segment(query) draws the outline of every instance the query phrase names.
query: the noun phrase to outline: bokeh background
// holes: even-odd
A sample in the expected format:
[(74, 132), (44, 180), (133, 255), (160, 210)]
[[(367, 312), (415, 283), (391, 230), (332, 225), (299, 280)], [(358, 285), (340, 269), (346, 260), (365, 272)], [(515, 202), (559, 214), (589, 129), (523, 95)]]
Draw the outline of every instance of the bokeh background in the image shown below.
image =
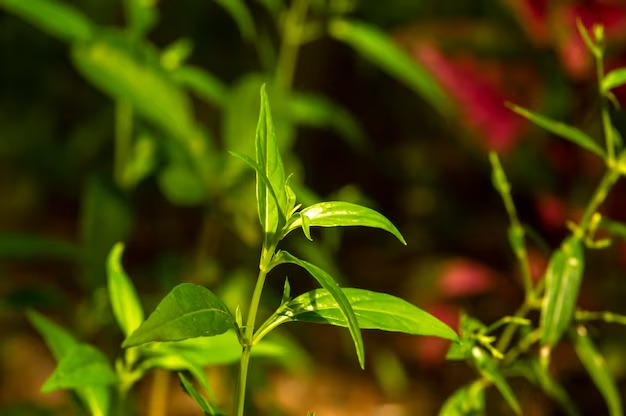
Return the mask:
[[(255, 278), (260, 242), (251, 172), (225, 151), (251, 149), (258, 110), (258, 89), (262, 82), (271, 82), (270, 97), (286, 159), (301, 201), (343, 199), (366, 204), (385, 214), (398, 226), (409, 244), (405, 247), (383, 232), (361, 229), (327, 230), (314, 234), (315, 245), (299, 235), (290, 237), (287, 247), (333, 271), (343, 285), (387, 292), (406, 299), (456, 328), (461, 309), (488, 323), (513, 312), (523, 299), (518, 272), (507, 242), (507, 215), (491, 182), (487, 151), (498, 150), (511, 182), (520, 218), (537, 234), (530, 251), (534, 275), (541, 276), (550, 252), (567, 233), (566, 222), (578, 216), (603, 172), (601, 162), (567, 142), (541, 131), (504, 107), (510, 101), (572, 124), (600, 138), (595, 67), (575, 27), (577, 17), (588, 27), (599, 22), (606, 28), (608, 70), (626, 64), (626, 5), (617, 0), (502, 0), (376, 1), (310, 0), (245, 2), (248, 20), (227, 6), (228, 1), (159, 1), (158, 20), (137, 43), (161, 51), (181, 40), (160, 63), (172, 72), (184, 62), (208, 73), (216, 84), (206, 90), (179, 79), (179, 88), (190, 103), (190, 114), (210, 149), (199, 159), (189, 155), (184, 140), (145, 113), (162, 102), (158, 96), (127, 117), (109, 92), (79, 69), (68, 42), (0, 5), (0, 414), (74, 414), (68, 393), (40, 394), (38, 388), (55, 367), (52, 357), (23, 314), (33, 307), (114, 357), (123, 338), (116, 327), (107, 300), (104, 259), (115, 241), (126, 242), (124, 262), (148, 312), (178, 282), (206, 284), (235, 308), (250, 292)], [(360, 371), (346, 330), (303, 324), (285, 328), (299, 347), (285, 363), (259, 362), (250, 398), (258, 414), (301, 415), (312, 409), (320, 415), (435, 415), (446, 397), (475, 376), (468, 365), (444, 361), (448, 341), (387, 333), (365, 332), (367, 370)], [(624, 313), (626, 246), (617, 239), (609, 250), (591, 254), (580, 301), (587, 307)], [(604, 404), (570, 349), (557, 356), (554, 371), (585, 414), (603, 414)], [(412, 63), (414, 72), (407, 77), (384, 59), (385, 44), (372, 53), (373, 39), (363, 39), (364, 46), (342, 39), (338, 18), (367, 24)], [(129, 27), (123, 1), (65, 0), (101, 27)], [(598, 343), (625, 393), (626, 335), (623, 328), (605, 325)], [(513, 383), (527, 415), (560, 415), (557, 407), (528, 383)], [(265, 314), (278, 301), (286, 272), (296, 293), (315, 287), (306, 277), (289, 268), (268, 280)], [(199, 415), (173, 378), (168, 376), (167, 415)], [(612, 219), (626, 221), (624, 186), (619, 185), (603, 209)], [(233, 379), (229, 368), (210, 369), (218, 393), (226, 398)], [(151, 376), (136, 387), (137, 414), (148, 414)], [(291, 57), (282, 49), (293, 21), (301, 43)], [(487, 397), (493, 415), (509, 412), (496, 393)], [(625, 127), (623, 110), (612, 111), (618, 129)], [(123, 120), (132, 120), (132, 131), (125, 142)]]

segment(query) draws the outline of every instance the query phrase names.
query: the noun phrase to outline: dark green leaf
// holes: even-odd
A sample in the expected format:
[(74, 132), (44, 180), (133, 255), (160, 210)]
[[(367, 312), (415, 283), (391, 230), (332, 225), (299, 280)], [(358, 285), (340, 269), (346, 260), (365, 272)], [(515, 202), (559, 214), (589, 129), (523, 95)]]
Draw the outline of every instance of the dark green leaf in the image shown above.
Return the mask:
[(535, 377), (535, 382), (541, 387), (544, 392), (559, 404), (567, 416), (580, 416), (580, 413), (573, 403), (571, 398), (563, 387), (553, 377), (546, 368), (539, 361), (535, 359), (530, 364), (531, 369)]
[(441, 112), (445, 114), (450, 112), (451, 107), (449, 99), (431, 74), (403, 51), (393, 42), (391, 38), (378, 28), (362, 22), (343, 20), (335, 20), (330, 23), (329, 29), (332, 36), (354, 48), (359, 54), (402, 82), (420, 95)]
[(233, 317), (223, 302), (210, 291), (202, 286), (187, 283), (183, 283), (175, 287), (159, 304), (156, 309), (140, 327), (124, 341), (123, 347), (130, 347), (156, 341), (177, 341), (197, 337), (208, 337), (221, 334), (233, 327), (234, 321)]
[(620, 392), (603, 357), (598, 351), (589, 337), (586, 328), (582, 326), (580, 326), (570, 332), (571, 337), (574, 347), (579, 358), (589, 374), (594, 383), (604, 398), (611, 416), (621, 416), (624, 414), (621, 396)]
[[(343, 288), (342, 291), (350, 303), (361, 329), (375, 329), (419, 335), (432, 336), (453, 340), (457, 340), (457, 335), (453, 330), (433, 316), (402, 299), (388, 294), (353, 288)], [(286, 305), (285, 316), (291, 321), (299, 321), (321, 323), (327, 323), (339, 326), (348, 327), (347, 322), (336, 301), (326, 289), (317, 289), (298, 296)]]
[(455, 391), (446, 401), (442, 407), (438, 415), (441, 416), (482, 416), (486, 414), (485, 407), (484, 386), (479, 382), (475, 382), (475, 383), (465, 386)]
[(501, 373), (493, 358), (481, 348), (475, 345), (472, 349), (472, 357), (475, 364), (482, 376), (494, 384), (509, 405), (517, 415), (521, 415), (521, 408), (512, 390), (504, 377)]
[(602, 90), (606, 92), (610, 90), (618, 87), (622, 85), (626, 84), (626, 68), (618, 68), (607, 73), (602, 80)]
[(116, 375), (103, 353), (88, 344), (76, 344), (60, 361), (56, 369), (44, 384), (40, 390), (45, 393), (60, 389), (81, 389), (85, 387), (98, 386), (104, 386), (117, 383), (117, 379)]
[(553, 120), (541, 115), (532, 112), (526, 109), (513, 104), (507, 103), (508, 107), (518, 114), (550, 132), (560, 137), (568, 140), (578, 145), (583, 148), (592, 152), (605, 159), (605, 153), (601, 146), (596, 143), (590, 136), (578, 129), (558, 121)]
[(584, 268), (584, 261), (582, 243), (577, 238), (568, 238), (556, 252), (551, 257), (546, 273), (546, 286), (540, 319), (541, 335), (541, 345), (552, 347), (558, 343), (564, 332), (571, 323), (577, 301)]
[(228, 12), (235, 21), (243, 38), (246, 40), (251, 42), (255, 40), (256, 32), (253, 18), (246, 4), (243, 0), (214, 0)]
[(85, 15), (73, 7), (62, 2), (50, 0), (0, 0), (0, 6), (22, 18), (42, 30), (65, 41), (71, 41), (86, 40), (92, 35), (93, 29), (93, 24)]
[(334, 227), (341, 226), (363, 226), (377, 228), (388, 231), (406, 245), (406, 241), (396, 227), (385, 217), (381, 214), (369, 208), (347, 202), (335, 201), (316, 203), (300, 211), (302, 216), (294, 216), (292, 222), (288, 225), (287, 233), (303, 225), (302, 217), (306, 216), (308, 219), (309, 226)]
[(298, 258), (285, 251), (279, 251), (275, 256), (272, 262), (275, 265), (283, 263), (292, 263), (300, 266), (307, 270), (333, 298), (338, 306), (346, 322), (354, 342), (359, 362), (362, 368), (364, 367), (364, 348), (357, 318), (346, 296), (339, 287), (335, 280), (323, 270), (312, 264)]
[(203, 396), (199, 393), (193, 385), (182, 373), (178, 373), (180, 379), (183, 386), (185, 390), (200, 407), (203, 412), (207, 415), (226, 415), (222, 412), (213, 405)]
[(171, 75), (175, 82), (189, 90), (207, 102), (220, 107), (224, 105), (227, 99), (228, 89), (219, 79), (201, 68), (185, 65), (173, 71)]
[(80, 256), (81, 252), (78, 246), (69, 242), (53, 238), (40, 235), (18, 234), (4, 234), (0, 236), (0, 258), (9, 258), (13, 260), (20, 259), (28, 260), (29, 259), (41, 259), (48, 258), (68, 260), (76, 259)]
[(156, 8), (156, 1), (136, 0), (124, 0), (123, 3), (125, 11), (126, 23), (133, 35), (138, 38), (143, 36), (151, 30), (157, 22), (158, 18), (158, 12)]
[(107, 260), (108, 290), (111, 304), (115, 318), (125, 337), (127, 337), (132, 333), (140, 326), (144, 319), (144, 314), (136, 291), (130, 279), (127, 275), (121, 263), (121, 257), (125, 246), (121, 243), (117, 243), (112, 249)]
[(610, 220), (602, 217), (601, 225), (606, 228), (614, 235), (623, 239), (626, 239), (626, 224), (616, 221)]

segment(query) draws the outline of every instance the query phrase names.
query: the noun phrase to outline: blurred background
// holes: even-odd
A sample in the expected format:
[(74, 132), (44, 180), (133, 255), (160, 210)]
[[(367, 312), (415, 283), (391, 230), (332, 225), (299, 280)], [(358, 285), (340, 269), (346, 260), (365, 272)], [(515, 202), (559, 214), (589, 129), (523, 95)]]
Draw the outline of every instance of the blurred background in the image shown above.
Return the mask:
[[(487, 323), (514, 312), (524, 299), (519, 275), (507, 242), (507, 214), (491, 183), (488, 150), (497, 150), (507, 172), (521, 220), (537, 233), (530, 250), (534, 276), (541, 276), (550, 252), (567, 233), (566, 222), (578, 217), (602, 174), (602, 161), (531, 125), (504, 106), (509, 101), (574, 125), (601, 138), (595, 67), (575, 27), (577, 17), (588, 27), (597, 22), (606, 26), (607, 70), (626, 64), (626, 5), (617, 0), (496, 0), (382, 1), (370, 0), (145, 1), (58, 0), (88, 18), (88, 31), (59, 20), (57, 26), (22, 8), (18, 1), (0, 0), (0, 409), (1, 414), (74, 414), (69, 393), (42, 394), (38, 390), (56, 364), (23, 312), (32, 307), (115, 358), (122, 340), (107, 302), (105, 258), (115, 241), (126, 242), (124, 262), (148, 312), (176, 283), (201, 283), (222, 296), (233, 310), (248, 298), (255, 278), (260, 247), (252, 171), (226, 151), (253, 152), (260, 85), (266, 81), (283, 154), (300, 202), (341, 199), (374, 207), (394, 222), (409, 242), (405, 248), (386, 233), (369, 229), (316, 230), (313, 243), (293, 232), (285, 247), (331, 271), (343, 285), (396, 294), (456, 328), (461, 309)], [(251, 403), (258, 414), (301, 415), (312, 409), (319, 415), (435, 415), (447, 396), (476, 376), (465, 363), (445, 362), (448, 341), (389, 333), (365, 332), (366, 370), (360, 371), (347, 330), (310, 324), (283, 327), (297, 348), (281, 362), (255, 362)], [(609, 250), (590, 254), (581, 299), (586, 308), (624, 312), (626, 245), (617, 239)], [(571, 350), (565, 349), (555, 359), (555, 373), (585, 414), (597, 414), (603, 403)], [(626, 332), (605, 324), (599, 345), (626, 393)], [(295, 295), (316, 286), (291, 268), (270, 277), (264, 302), (267, 314), (277, 306), (287, 272)], [(559, 415), (558, 407), (522, 379), (513, 385), (527, 415)], [(168, 378), (167, 415), (199, 414), (174, 379)], [(619, 184), (603, 210), (611, 219), (626, 221), (624, 186)], [(227, 402), (233, 371), (222, 366), (209, 370), (217, 392)], [(137, 385), (137, 414), (146, 414), (152, 377)], [(497, 393), (488, 396), (489, 414), (509, 414)], [(624, 112), (614, 109), (614, 121), (623, 135)], [(83, 32), (99, 34), (90, 40)]]

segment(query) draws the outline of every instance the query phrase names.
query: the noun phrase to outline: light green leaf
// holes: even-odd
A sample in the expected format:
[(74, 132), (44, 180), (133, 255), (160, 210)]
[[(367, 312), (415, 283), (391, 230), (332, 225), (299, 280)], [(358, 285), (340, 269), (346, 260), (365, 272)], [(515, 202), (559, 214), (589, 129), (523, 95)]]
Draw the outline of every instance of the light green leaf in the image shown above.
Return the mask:
[(613, 89), (619, 87), (626, 84), (626, 68), (618, 68), (613, 70), (606, 74), (602, 80), (602, 84), (601, 84), (603, 92), (607, 92)]
[(176, 205), (187, 206), (192, 206), (197, 205), (206, 200), (209, 190), (197, 172), (193, 168), (182, 163), (170, 164), (158, 174), (158, 183), (161, 190), (168, 200)]
[(300, 212), (302, 216), (294, 216), (287, 229), (285, 234), (303, 225), (302, 221), (302, 217), (306, 216), (310, 226), (332, 227), (343, 226), (363, 226), (382, 229), (388, 231), (406, 245), (406, 241), (398, 230), (386, 217), (372, 209), (351, 203), (338, 201), (329, 201), (315, 204), (304, 209)]
[(257, 172), (257, 200), (259, 217), (264, 233), (264, 246), (269, 247), (272, 239), (284, 224), (286, 216), (284, 210), (287, 205), (288, 197), (285, 190), (286, 176), (280, 152), (276, 141), (274, 125), (272, 119), (270, 106), (265, 84), (261, 88), (261, 106), (255, 141), (256, 153), (256, 161), (269, 181), (269, 185), (259, 178), (259, 172)]
[(323, 270), (312, 264), (298, 258), (285, 251), (279, 251), (274, 257), (272, 261), (272, 267), (279, 264), (286, 263), (292, 263), (298, 265), (308, 271), (329, 294), (336, 302), (346, 322), (354, 342), (360, 366), (364, 369), (364, 348), (357, 318), (352, 308), (348, 299), (335, 280)]
[(482, 376), (494, 384), (509, 405), (517, 415), (521, 415), (521, 408), (512, 390), (508, 384), (494, 361), (493, 357), (488, 354), (481, 348), (475, 345), (472, 349), (472, 357), (475, 364)]
[(124, 249), (123, 243), (118, 243), (112, 248), (107, 261), (108, 289), (111, 304), (115, 318), (125, 337), (127, 337), (132, 333), (140, 326), (144, 319), (144, 314), (136, 291), (130, 279), (127, 275), (121, 263), (121, 259)]
[(442, 113), (447, 115), (451, 110), (451, 105), (449, 99), (432, 75), (401, 49), (381, 30), (371, 25), (361, 22), (346, 20), (335, 20), (330, 22), (329, 29), (331, 36), (349, 45), (364, 57), (392, 76), (404, 83), (415, 92), (421, 96)]
[(66, 41), (76, 41), (88, 39), (92, 34), (94, 29), (93, 24), (83, 13), (69, 5), (59, 1), (45, 0), (0, 0), (0, 6), (13, 13), (47, 33), (60, 39)]
[(158, 11), (155, 6), (156, 6), (157, 0), (124, 0), (123, 3), (127, 25), (133, 35), (139, 38), (148, 33), (158, 21)]
[(462, 387), (455, 391), (446, 401), (442, 407), (438, 415), (441, 416), (484, 416), (486, 413), (485, 408), (484, 385), (477, 381), (472, 384)]
[(175, 287), (159, 304), (155, 310), (141, 326), (125, 340), (122, 346), (125, 348), (155, 341), (177, 341), (197, 337), (208, 337), (221, 334), (233, 327), (234, 319), (230, 312), (220, 299), (215, 296), (211, 291), (202, 286), (187, 283), (183, 283)]
[(577, 239), (570, 236), (551, 257), (546, 273), (546, 286), (540, 319), (541, 337), (541, 345), (551, 347), (557, 344), (564, 332), (571, 323), (577, 301), (584, 268), (584, 261), (582, 243)]
[(181, 67), (181, 66), (190, 56), (193, 50), (193, 42), (188, 38), (180, 38), (167, 46), (161, 53), (160, 61), (162, 65), (166, 70), (173, 71)]
[(589, 337), (586, 328), (582, 326), (578, 326), (575, 330), (570, 331), (570, 335), (577, 354), (583, 365), (586, 369), (594, 383), (604, 398), (611, 416), (620, 416), (624, 415), (621, 395), (606, 363), (603, 357), (598, 351)]
[(506, 104), (511, 110), (553, 134), (570, 141), (578, 145), (583, 148), (592, 152), (605, 159), (605, 153), (601, 146), (597, 144), (597, 142), (587, 134), (576, 128), (563, 123), (532, 112), (526, 109), (510, 103)]
[(104, 354), (90, 345), (81, 343), (76, 345), (60, 360), (56, 369), (44, 384), (41, 389), (42, 392), (47, 393), (60, 389), (81, 389), (85, 387), (98, 386), (104, 386), (117, 383), (117, 379), (116, 375)]
[(215, 105), (219, 107), (223, 106), (227, 100), (228, 88), (224, 83), (215, 76), (204, 70), (195, 66), (185, 65), (174, 70), (171, 75), (173, 80), (207, 102)]
[(246, 4), (243, 0), (216, 0), (214, 1), (226, 10), (236, 22), (243, 39), (250, 42), (254, 41), (256, 36), (256, 31), (254, 21), (250, 12)]
[(127, 189), (135, 187), (141, 181), (154, 172), (157, 165), (157, 145), (155, 139), (148, 133), (144, 132), (135, 139), (130, 155), (123, 168), (122, 181), (123, 186)]
[[(449, 327), (430, 314), (402, 299), (388, 294), (353, 288), (341, 288), (350, 303), (361, 329), (375, 329), (419, 335), (432, 336), (453, 340), (457, 340), (457, 334)], [(287, 321), (298, 321), (320, 323), (326, 323), (339, 326), (348, 327), (347, 322), (335, 299), (324, 289), (317, 289), (298, 296), (285, 305), (285, 311), (281, 314)]]
[(178, 373), (179, 378), (185, 390), (199, 406), (203, 412), (207, 415), (215, 415), (220, 416), (225, 414), (218, 409), (213, 405), (203, 396), (196, 389), (193, 385), (182, 373)]

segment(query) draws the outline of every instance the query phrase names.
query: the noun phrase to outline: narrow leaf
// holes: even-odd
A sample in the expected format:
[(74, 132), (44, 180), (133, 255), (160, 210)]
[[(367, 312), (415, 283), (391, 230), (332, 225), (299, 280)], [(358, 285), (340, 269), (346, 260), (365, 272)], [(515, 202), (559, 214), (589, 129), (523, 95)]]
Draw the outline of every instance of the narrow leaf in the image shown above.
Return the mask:
[(286, 233), (303, 225), (302, 217), (308, 218), (309, 226), (333, 227), (342, 226), (363, 226), (382, 229), (389, 232), (398, 238), (402, 243), (406, 245), (406, 241), (398, 230), (386, 217), (374, 210), (359, 205), (346, 202), (336, 201), (318, 203), (304, 209), (300, 212), (302, 216), (294, 216), (292, 221), (289, 225)]
[(381, 30), (371, 25), (361, 22), (345, 20), (335, 20), (330, 23), (329, 29), (331, 36), (349, 45), (365, 58), (381, 68), (381, 69), (405, 84), (444, 114), (449, 113), (451, 108), (449, 99), (434, 78), (427, 70), (420, 66), (407, 54), (403, 51)]
[(188, 283), (184, 283), (175, 287), (159, 304), (155, 310), (141, 326), (125, 340), (122, 346), (125, 348), (155, 341), (177, 341), (195, 337), (209, 337), (224, 333), (234, 325), (234, 318), (221, 300), (205, 287)]
[(226, 415), (222, 412), (209, 402), (205, 397), (200, 394), (189, 380), (182, 373), (178, 373), (179, 378), (185, 390), (199, 406), (203, 412), (207, 415)]
[(530, 363), (528, 363), (536, 379), (536, 381), (545, 393), (558, 403), (566, 415), (570, 416), (580, 416), (580, 413), (565, 389), (557, 382), (545, 367), (541, 365), (539, 361), (535, 359)]
[(275, 256), (272, 262), (275, 265), (283, 263), (292, 263), (298, 265), (308, 271), (329, 294), (336, 302), (346, 322), (354, 342), (360, 366), (364, 369), (364, 348), (357, 318), (352, 308), (348, 299), (335, 280), (323, 270), (312, 264), (298, 258), (285, 251), (279, 251)]
[(0, 0), (0, 6), (22, 18), (50, 35), (55, 36), (65, 41), (70, 41), (86, 40), (92, 35), (93, 29), (93, 24), (87, 17), (78, 10), (71, 6), (63, 2), (50, 0)]
[(589, 337), (586, 328), (582, 326), (578, 326), (575, 331), (571, 331), (570, 334), (574, 347), (579, 358), (589, 374), (594, 383), (604, 398), (611, 416), (621, 416), (624, 414), (621, 396), (616, 384), (603, 357), (598, 351)]
[(485, 406), (484, 387), (480, 382), (474, 382), (474, 383), (460, 388), (453, 393), (446, 401), (442, 407), (438, 415), (441, 416), (482, 416), (486, 414)]
[(506, 104), (511, 110), (553, 134), (570, 141), (578, 145), (583, 148), (592, 152), (605, 159), (605, 153), (601, 146), (596, 143), (597, 142), (587, 134), (576, 128), (563, 123), (532, 112), (526, 109), (510, 103)]
[(171, 73), (173, 80), (207, 102), (220, 107), (224, 105), (227, 99), (228, 90), (227, 86), (223, 84), (221, 80), (204, 70), (200, 68), (188, 65), (184, 65)]
[[(457, 334), (449, 327), (430, 314), (402, 299), (388, 294), (353, 288), (343, 288), (342, 291), (350, 303), (361, 329), (375, 329), (419, 335), (434, 336), (451, 340), (458, 340)], [(317, 289), (298, 296), (287, 304), (285, 314), (290, 321), (296, 321), (324, 323), (345, 327), (349, 326), (336, 301), (326, 289)]]
[(619, 87), (626, 84), (626, 68), (618, 68), (607, 73), (602, 80), (602, 84), (601, 84), (603, 92), (607, 92), (613, 89)]
[(144, 314), (136, 291), (130, 279), (127, 275), (121, 263), (121, 257), (124, 250), (124, 244), (118, 243), (112, 248), (107, 261), (108, 289), (111, 304), (115, 318), (125, 337), (127, 337), (132, 333), (140, 326), (144, 319)]
[(41, 391), (45, 393), (60, 389), (79, 389), (92, 386), (101, 386), (113, 384), (117, 383), (117, 377), (103, 353), (88, 344), (76, 344), (61, 360), (55, 370), (42, 387)]
[(74, 260), (78, 259), (81, 253), (80, 248), (78, 245), (65, 241), (40, 235), (28, 234), (2, 234), (0, 237), (0, 258), (5, 258), (13, 260), (19, 259), (21, 260), (49, 258), (64, 260)]
[(217, 3), (227, 11), (235, 21), (243, 38), (248, 41), (254, 41), (256, 36), (256, 32), (253, 18), (246, 4), (243, 0), (214, 0)]
[(472, 349), (472, 354), (473, 360), (483, 377), (492, 382), (509, 405), (517, 415), (521, 415), (521, 408), (513, 392), (491, 356), (478, 346), (474, 346)]
[(580, 240), (573, 238), (568, 238), (556, 252), (551, 257), (546, 273), (546, 286), (540, 319), (541, 335), (541, 345), (551, 347), (557, 344), (564, 332), (571, 323), (578, 297), (584, 266), (583, 250)]

